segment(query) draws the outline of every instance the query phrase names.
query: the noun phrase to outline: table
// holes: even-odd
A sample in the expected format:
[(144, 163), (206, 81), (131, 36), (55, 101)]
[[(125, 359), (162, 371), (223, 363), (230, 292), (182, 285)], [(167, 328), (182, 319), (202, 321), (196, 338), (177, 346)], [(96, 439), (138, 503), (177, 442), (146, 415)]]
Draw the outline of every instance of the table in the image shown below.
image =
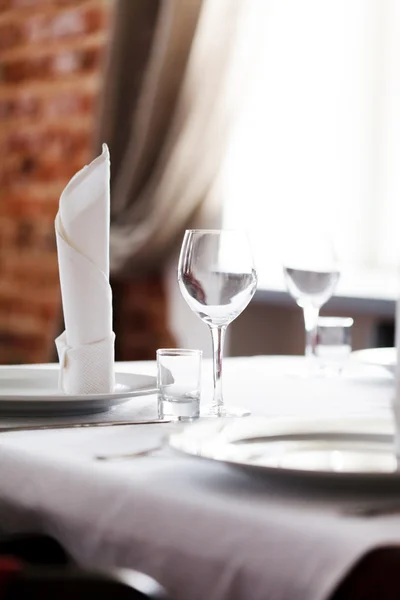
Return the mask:
[[(128, 452), (143, 444), (156, 444), (171, 425), (137, 425), (115, 428), (5, 433), (0, 436), (0, 524), (9, 531), (35, 530), (55, 536), (81, 564), (129, 567), (148, 573), (165, 586), (176, 600), (326, 600), (349, 571), (368, 550), (383, 546), (400, 546), (400, 514), (376, 519), (365, 519), (345, 514), (344, 508), (357, 499), (345, 489), (310, 488), (297, 483), (257, 478), (226, 466), (177, 455), (167, 449), (134, 460), (103, 463), (92, 460), (95, 454)], [(307, 381), (288, 376), (297, 360), (285, 357), (228, 358), (225, 363), (225, 399), (250, 408), (254, 414), (275, 415), (374, 415), (385, 418), (390, 416), (390, 403), (394, 389), (392, 377), (382, 369), (351, 368), (339, 379)], [(143, 373), (154, 373), (155, 363), (128, 363), (121, 367)], [(140, 401), (141, 416), (154, 414), (155, 398), (149, 397)], [(206, 395), (210, 393), (210, 363), (205, 367)], [(128, 406), (135, 418), (134, 399)]]

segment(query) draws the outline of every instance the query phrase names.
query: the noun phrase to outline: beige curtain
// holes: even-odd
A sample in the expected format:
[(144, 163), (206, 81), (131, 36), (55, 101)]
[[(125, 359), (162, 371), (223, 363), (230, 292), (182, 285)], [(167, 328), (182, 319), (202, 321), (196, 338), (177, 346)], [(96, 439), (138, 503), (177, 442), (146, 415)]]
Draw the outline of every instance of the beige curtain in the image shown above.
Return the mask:
[(112, 166), (111, 268), (114, 273), (124, 271), (135, 275), (159, 270), (171, 250), (180, 242), (184, 230), (207, 200), (212, 199), (224, 155), (232, 118), (235, 114), (234, 89), (238, 77), (232, 78), (232, 66), (237, 32), (244, 4), (243, 0), (119, 0), (117, 4), (100, 114), (97, 147), (105, 140), (110, 146)]

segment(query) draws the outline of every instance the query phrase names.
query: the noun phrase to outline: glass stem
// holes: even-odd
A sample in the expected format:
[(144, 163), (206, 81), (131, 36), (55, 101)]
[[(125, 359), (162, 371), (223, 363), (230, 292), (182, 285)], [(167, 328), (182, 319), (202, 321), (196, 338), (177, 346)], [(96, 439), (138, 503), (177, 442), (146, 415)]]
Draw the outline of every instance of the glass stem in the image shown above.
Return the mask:
[(309, 305), (303, 307), (305, 327), (306, 334), (305, 355), (308, 358), (313, 358), (316, 356), (317, 334), (317, 328), (319, 313), (319, 308)]
[(212, 406), (212, 411), (217, 415), (222, 415), (223, 402), (222, 387), (222, 366), (223, 348), (226, 326), (211, 326), (212, 343), (213, 351), (213, 370), (214, 392)]

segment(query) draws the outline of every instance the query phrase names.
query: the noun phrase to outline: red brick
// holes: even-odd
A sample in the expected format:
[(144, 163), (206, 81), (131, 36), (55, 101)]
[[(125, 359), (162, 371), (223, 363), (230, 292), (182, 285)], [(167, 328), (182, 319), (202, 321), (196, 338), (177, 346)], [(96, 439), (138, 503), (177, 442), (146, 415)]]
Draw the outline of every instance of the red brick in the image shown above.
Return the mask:
[(51, 82), (47, 84), (26, 83), (0, 85), (0, 121), (6, 122), (10, 128), (14, 126), (10, 119), (33, 119), (37, 121), (43, 119), (55, 119), (66, 116), (93, 115), (100, 85), (99, 77), (95, 76), (83, 81), (80, 77), (65, 84), (55, 85)]
[[(100, 1), (72, 2), (68, 0), (0, 0), (0, 67), (3, 79), (0, 83), (0, 226), (0, 362), (45, 362), (54, 356), (54, 338), (59, 332), (61, 320), (59, 280), (54, 228), (54, 218), (57, 211), (60, 193), (70, 177), (91, 160), (91, 140), (93, 131), (95, 103), (100, 83), (100, 67), (105, 42), (103, 12), (104, 3)], [(79, 9), (61, 10), (56, 7), (79, 6)]]
[(70, 6), (83, 4), (88, 0), (0, 0), (0, 11), (3, 11), (11, 9), (29, 8), (34, 9), (32, 8), (43, 9), (41, 8), (55, 5), (60, 6)]
[(104, 50), (100, 47), (92, 47), (94, 48), (72, 49), (62, 50), (54, 54), (44, 55), (35, 57), (19, 59), (8, 62), (3, 65), (3, 80), (10, 82), (19, 82), (24, 81), (63, 78), (80, 73), (84, 75), (88, 75), (96, 71), (100, 66)]
[(0, 50), (9, 49), (19, 45), (38, 44), (64, 39), (72, 39), (104, 29), (107, 19), (108, 12), (104, 6), (87, 4), (83, 6), (68, 9), (58, 8), (50, 11), (25, 15), (20, 13), (11, 13), (10, 18), (3, 18), (0, 22)]

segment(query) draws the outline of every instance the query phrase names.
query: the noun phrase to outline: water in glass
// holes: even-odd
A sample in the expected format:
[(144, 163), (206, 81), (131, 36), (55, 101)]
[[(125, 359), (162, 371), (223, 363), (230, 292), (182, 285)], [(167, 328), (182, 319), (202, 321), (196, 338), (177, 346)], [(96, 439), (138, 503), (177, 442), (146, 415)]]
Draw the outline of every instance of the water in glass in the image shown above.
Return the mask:
[(237, 317), (249, 303), (255, 292), (255, 272), (250, 273), (232, 273), (216, 272), (202, 273), (200, 285), (193, 284), (193, 273), (187, 272), (182, 274), (181, 283), (181, 288), (183, 296), (193, 311), (204, 321), (210, 325), (227, 325)]
[(289, 292), (296, 301), (299, 306), (303, 307), (307, 304), (310, 303), (319, 308), (332, 296), (340, 275), (339, 270), (323, 271), (313, 271), (295, 268), (284, 267), (284, 272)]

